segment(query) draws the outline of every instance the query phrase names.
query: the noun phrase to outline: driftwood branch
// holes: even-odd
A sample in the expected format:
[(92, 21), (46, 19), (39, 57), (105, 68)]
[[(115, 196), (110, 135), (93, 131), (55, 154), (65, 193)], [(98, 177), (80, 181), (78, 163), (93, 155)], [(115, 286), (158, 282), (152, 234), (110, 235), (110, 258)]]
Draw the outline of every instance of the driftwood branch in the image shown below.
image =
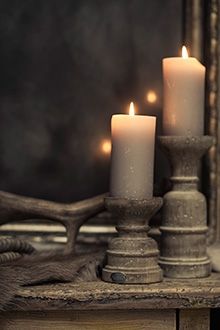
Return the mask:
[[(81, 255), (74, 254), (75, 242), (80, 226), (91, 217), (95, 215), (104, 209), (104, 195), (100, 195), (83, 201), (73, 203), (65, 204), (48, 201), (16, 195), (2, 191), (0, 191), (0, 225), (10, 222), (32, 219), (45, 219), (54, 221), (62, 224), (66, 227), (67, 235), (67, 244), (63, 255), (51, 253), (47, 254), (31, 253), (35, 250), (27, 243), (16, 239), (0, 239), (0, 290), (1, 294), (0, 301), (0, 310), (3, 310), (14, 296), (15, 296), (22, 285), (45, 283), (56, 281), (62, 282), (93, 281), (97, 280), (98, 272), (100, 266), (103, 260), (104, 255), (103, 251)], [(16, 260), (22, 256), (25, 256), (20, 260)]]
[(0, 191), (0, 225), (10, 222), (19, 221), (30, 219), (45, 219), (54, 221), (62, 224), (66, 227), (67, 235), (67, 244), (65, 252), (71, 254), (74, 250), (75, 242), (80, 226), (84, 223), (91, 217), (95, 215), (104, 209), (104, 200), (105, 194), (101, 195), (78, 202), (70, 203), (68, 204), (60, 203), (27, 197)]

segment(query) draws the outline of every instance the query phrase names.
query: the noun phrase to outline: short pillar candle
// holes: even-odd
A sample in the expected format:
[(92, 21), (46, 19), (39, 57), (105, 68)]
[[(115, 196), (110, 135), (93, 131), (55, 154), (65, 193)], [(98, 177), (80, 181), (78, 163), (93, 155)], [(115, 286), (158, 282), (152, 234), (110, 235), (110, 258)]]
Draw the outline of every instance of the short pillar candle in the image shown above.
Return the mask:
[(155, 142), (155, 133), (156, 117), (141, 115), (135, 115), (133, 103), (130, 104), (130, 114), (128, 115), (123, 114), (113, 115), (111, 123), (112, 137), (111, 175), (110, 186), (110, 195), (114, 197), (133, 199), (150, 199), (153, 195), (154, 154)]

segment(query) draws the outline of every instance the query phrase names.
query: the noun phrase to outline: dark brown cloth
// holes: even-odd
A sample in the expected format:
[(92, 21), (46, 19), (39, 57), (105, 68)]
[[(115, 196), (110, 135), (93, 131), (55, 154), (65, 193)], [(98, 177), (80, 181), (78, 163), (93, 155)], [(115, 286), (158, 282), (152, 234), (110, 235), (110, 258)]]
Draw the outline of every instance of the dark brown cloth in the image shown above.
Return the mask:
[(21, 258), (20, 260), (14, 261), (0, 266), (0, 311), (6, 310), (16, 295), (21, 286), (48, 284), (56, 282), (68, 282), (95, 281), (98, 279), (104, 256), (104, 252), (94, 252), (90, 253), (65, 256), (52, 253), (48, 254), (35, 254)]

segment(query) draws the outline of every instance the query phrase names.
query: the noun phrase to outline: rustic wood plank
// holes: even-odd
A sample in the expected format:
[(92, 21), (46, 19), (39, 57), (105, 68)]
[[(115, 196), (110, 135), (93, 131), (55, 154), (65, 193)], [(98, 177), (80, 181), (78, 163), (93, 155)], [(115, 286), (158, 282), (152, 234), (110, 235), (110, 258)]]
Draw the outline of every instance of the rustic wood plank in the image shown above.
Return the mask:
[(111, 330), (172, 330), (176, 329), (175, 324), (176, 324), (175, 317), (175, 310), (170, 310), (154, 311), (156, 310), (142, 311), (139, 310), (135, 311), (77, 311), (74, 312), (70, 311), (46, 312), (34, 312), (28, 313), (16, 312), (6, 313), (0, 316), (0, 330), (22, 330), (26, 329), (33, 330), (46, 330), (50, 329), (57, 330)]
[(201, 279), (178, 280), (164, 279), (164, 282), (147, 285), (128, 285), (112, 284), (101, 281), (87, 283), (83, 282), (79, 283), (71, 283), (47, 285), (27, 287), (21, 289), (7, 310), (24, 310), (28, 311), (39, 310), (96, 310), (119, 309), (153, 309), (196, 308), (215, 308), (220, 307), (220, 274), (212, 274), (210, 277)]
[(202, 309), (192, 310), (187, 309), (183, 310), (179, 310), (179, 330), (209, 330), (210, 328), (210, 310), (208, 309)]

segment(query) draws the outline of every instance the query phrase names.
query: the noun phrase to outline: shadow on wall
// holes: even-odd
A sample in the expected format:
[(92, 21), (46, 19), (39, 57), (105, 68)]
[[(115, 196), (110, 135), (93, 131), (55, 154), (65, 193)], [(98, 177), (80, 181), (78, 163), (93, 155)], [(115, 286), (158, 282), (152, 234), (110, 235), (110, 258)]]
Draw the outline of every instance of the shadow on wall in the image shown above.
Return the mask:
[[(110, 138), (110, 118), (113, 113), (126, 112), (129, 101), (134, 100), (142, 113), (157, 114), (160, 127), (161, 103), (161, 58), (165, 56), (176, 55), (180, 46), (181, 28), (181, 3), (173, 0), (166, 1), (124, 0), (62, 1), (54, 0), (7, 1), (0, 0), (0, 7), (0, 148), (0, 189), (31, 196), (62, 201), (70, 201), (88, 197), (108, 190), (109, 162), (109, 153), (102, 150), (102, 140)], [(152, 89), (157, 93), (157, 102), (149, 102), (145, 94)], [(160, 168), (156, 170), (161, 178), (163, 174)]]

